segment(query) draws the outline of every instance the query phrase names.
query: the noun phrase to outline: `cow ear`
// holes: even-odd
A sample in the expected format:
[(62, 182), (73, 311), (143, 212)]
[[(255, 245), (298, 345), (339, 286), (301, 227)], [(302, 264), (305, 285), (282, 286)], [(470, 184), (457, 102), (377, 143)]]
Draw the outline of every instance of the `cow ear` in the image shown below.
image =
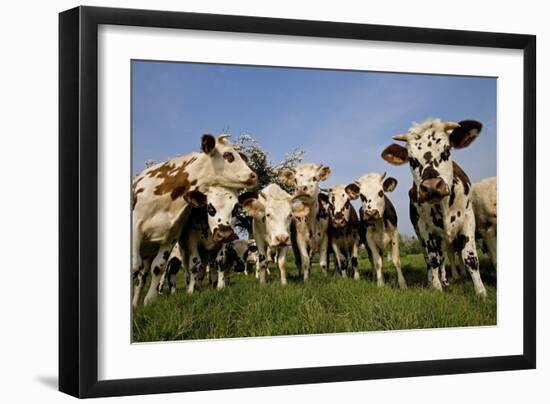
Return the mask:
[(398, 165), (402, 165), (408, 161), (408, 152), (406, 148), (394, 143), (385, 148), (382, 153), (381, 156), (383, 159), (391, 164)]
[(464, 120), (459, 122), (460, 126), (454, 129), (449, 136), (450, 143), (453, 148), (459, 149), (464, 148), (468, 146), (478, 137), (480, 133), (483, 125), (479, 122), (474, 120)]
[(350, 184), (345, 187), (345, 191), (348, 195), (350, 198), (354, 200), (358, 198), (360, 194), (360, 189), (358, 185), (354, 183)]
[(205, 154), (209, 154), (214, 150), (216, 145), (216, 141), (215, 137), (210, 134), (203, 134), (201, 138), (201, 149)]
[(194, 208), (200, 208), (205, 206), (207, 202), (207, 196), (203, 193), (197, 190), (193, 190), (188, 192), (184, 194), (184, 198), (186, 202), (187, 202)]
[(328, 208), (328, 207), (330, 204), (329, 197), (327, 194), (323, 193), (319, 193), (318, 196), (318, 201), (324, 208)]
[(248, 216), (256, 218), (262, 218), (265, 212), (265, 210), (264, 206), (258, 199), (252, 198), (247, 200), (242, 203), (242, 207)]
[(279, 179), (283, 182), (289, 185), (293, 185), (295, 182), (295, 174), (293, 170), (289, 169), (283, 169), (279, 174)]
[(383, 186), (384, 192), (391, 192), (395, 189), (397, 185), (397, 181), (396, 179), (392, 177), (388, 177), (383, 183)]
[(309, 214), (311, 209), (309, 205), (304, 203), (300, 200), (298, 199), (294, 199), (292, 203), (292, 211), (294, 216), (298, 218), (302, 218), (308, 215)]
[(258, 197), (257, 193), (250, 191), (248, 191), (243, 193), (238, 196), (238, 203), (242, 205), (243, 203), (249, 199), (257, 199)]
[(328, 179), (331, 173), (331, 170), (329, 166), (322, 166), (319, 170), (319, 180), (320, 182), (324, 181)]

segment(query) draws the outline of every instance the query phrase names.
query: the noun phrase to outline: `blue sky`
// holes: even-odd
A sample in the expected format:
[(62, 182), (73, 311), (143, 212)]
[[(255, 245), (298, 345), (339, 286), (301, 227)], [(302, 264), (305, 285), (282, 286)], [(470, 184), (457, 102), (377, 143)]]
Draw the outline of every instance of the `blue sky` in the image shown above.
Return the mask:
[(414, 120), (419, 122), (431, 117), (448, 120), (477, 119), (485, 125), (480, 137), (466, 149), (453, 151), (453, 159), (460, 164), (473, 182), (496, 174), (496, 96), (497, 82), (495, 78), (303, 69), (140, 61), (132, 61), (133, 174), (140, 172), (146, 160), (162, 161), (176, 155), (198, 150), (202, 133), (220, 134), (224, 129), (236, 137), (242, 133), (250, 133), (269, 154), (270, 160), (276, 163), (288, 152), (298, 147), (305, 151), (304, 161), (328, 164), (333, 174), (322, 186), (349, 182), (368, 172), (386, 172), (398, 180), (397, 189), (389, 195), (397, 209), (400, 232), (410, 235), (414, 233), (408, 217), (408, 190), (412, 182), (408, 166), (391, 166), (379, 157), (383, 148), (392, 142), (391, 136), (406, 131)]

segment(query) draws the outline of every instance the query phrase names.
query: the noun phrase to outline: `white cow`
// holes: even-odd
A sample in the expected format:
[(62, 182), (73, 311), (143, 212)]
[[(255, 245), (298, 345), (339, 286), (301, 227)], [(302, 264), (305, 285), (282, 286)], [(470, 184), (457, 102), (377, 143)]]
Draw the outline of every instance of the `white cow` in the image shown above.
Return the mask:
[(285, 268), (287, 247), (290, 241), (290, 229), (293, 218), (299, 220), (307, 216), (309, 212), (309, 207), (300, 201), (296, 200), (279, 186), (275, 184), (270, 184), (261, 190), (257, 198), (251, 198), (243, 202), (242, 206), (249, 216), (253, 217), (253, 232), (258, 250), (258, 267), (260, 284), (266, 283), (266, 273), (268, 269), (268, 261), (277, 255), (277, 261), (280, 272), (281, 285), (287, 285)]
[(475, 217), (477, 231), (485, 242), (490, 258), (495, 269), (497, 266), (497, 181), (496, 177), (490, 177), (472, 185), (472, 201)]
[(188, 205), (199, 196), (191, 192), (203, 190), (209, 186), (220, 186), (231, 189), (240, 189), (254, 186), (258, 177), (247, 165), (243, 157), (227, 139), (227, 135), (221, 135), (216, 138), (211, 135), (203, 135), (201, 143), (202, 152), (177, 157), (146, 169), (133, 181), (132, 250), (132, 271), (135, 282), (133, 301), (134, 307), (138, 304), (140, 293), (144, 283), (144, 277), (152, 271), (152, 282), (144, 301), (146, 305), (158, 295), (157, 289), (171, 251), (179, 236), (189, 213)]
[(350, 264), (354, 275), (354, 280), (360, 280), (360, 275), (358, 269), (358, 253), (360, 242), (359, 225), (360, 227), (359, 219), (356, 211), (351, 202), (351, 198), (344, 185), (339, 184), (331, 187), (327, 190), (329, 203), (327, 207), (329, 214), (329, 241), (335, 256), (338, 268), (343, 277), (347, 277), (348, 268)]
[(466, 148), (480, 133), (482, 126), (480, 122), (469, 120), (458, 122), (448, 122), (435, 119), (419, 124), (414, 124), (407, 132), (393, 137), (394, 140), (406, 142), (406, 147), (395, 144), (388, 146), (382, 153), (382, 157), (392, 164), (398, 165), (409, 162), (414, 184), (409, 192), (411, 220), (423, 248), (428, 271), (428, 280), (435, 289), (442, 290), (442, 284), (446, 283), (445, 272), (445, 252), (452, 248), (459, 254), (464, 265), (470, 273), (476, 294), (482, 297), (486, 297), (486, 290), (481, 279), (475, 241), (475, 219), (471, 201), (471, 184), (466, 174), (451, 158), (451, 148)]
[(396, 211), (391, 201), (385, 194), (394, 190), (397, 184), (397, 180), (391, 177), (385, 178), (386, 174), (371, 173), (365, 175), (346, 187), (346, 191), (353, 200), (360, 197), (362, 205), (360, 211), (360, 216), (365, 234), (363, 236), (366, 241), (366, 245), (371, 263), (376, 275), (378, 286), (384, 286), (384, 279), (382, 270), (383, 258), (383, 252), (390, 243), (391, 245), (391, 260), (395, 266), (398, 278), (398, 284), (400, 288), (407, 288), (406, 282), (401, 270), (399, 250), (399, 235), (397, 225), (397, 216)]
[(303, 217), (297, 217), (293, 223), (295, 234), (291, 241), (297, 266), (303, 273), (304, 282), (309, 279), (312, 256), (318, 252), (320, 257), (319, 261), (322, 272), (327, 274), (328, 224), (328, 213), (325, 207), (328, 203), (328, 196), (320, 191), (319, 183), (328, 179), (331, 173), (330, 167), (319, 164), (301, 164), (293, 169), (286, 169), (281, 172), (280, 178), (294, 187), (294, 197), (299, 198), (309, 207), (309, 213)]

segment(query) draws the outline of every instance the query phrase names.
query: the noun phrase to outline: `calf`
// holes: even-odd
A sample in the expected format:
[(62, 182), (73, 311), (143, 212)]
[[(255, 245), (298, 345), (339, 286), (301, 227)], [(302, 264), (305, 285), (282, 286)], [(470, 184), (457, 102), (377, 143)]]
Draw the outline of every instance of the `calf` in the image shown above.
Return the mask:
[(309, 208), (299, 200), (293, 200), (293, 197), (276, 184), (270, 184), (261, 191), (257, 198), (250, 198), (243, 202), (243, 207), (247, 214), (253, 218), (253, 232), (258, 250), (258, 267), (260, 284), (265, 284), (269, 258), (277, 254), (277, 261), (280, 272), (280, 278), (282, 286), (287, 284), (285, 267), (286, 253), (290, 240), (290, 228), (293, 218), (302, 219), (309, 213)]
[(397, 180), (391, 177), (385, 178), (386, 174), (369, 173), (346, 187), (346, 192), (353, 200), (360, 197), (362, 205), (360, 211), (360, 215), (365, 233), (364, 237), (372, 266), (375, 271), (378, 286), (384, 286), (384, 279), (382, 270), (383, 258), (383, 252), (391, 242), (391, 260), (396, 268), (399, 288), (407, 288), (406, 282), (401, 270), (399, 250), (399, 235), (397, 225), (397, 215), (393, 204), (385, 194), (394, 190), (397, 184)]
[[(475, 241), (475, 219), (471, 201), (471, 184), (466, 174), (451, 158), (451, 148), (461, 149), (468, 146), (480, 133), (482, 126), (478, 121), (467, 120), (456, 123), (436, 119), (413, 125), (407, 133), (394, 136), (394, 140), (406, 142), (406, 147), (395, 144), (388, 146), (382, 153), (382, 158), (392, 164), (399, 165), (408, 162), (413, 178), (413, 185), (409, 192), (411, 221), (424, 250), (424, 254), (428, 270), (428, 279), (434, 288), (442, 290), (441, 280), (446, 283), (444, 253), (452, 248), (459, 254), (464, 265), (470, 273), (476, 294), (485, 298), (486, 291), (481, 279)], [(440, 279), (440, 272), (444, 279)]]
[(255, 186), (257, 176), (247, 165), (244, 156), (239, 153), (227, 139), (227, 135), (214, 136), (206, 134), (202, 136), (201, 144), (202, 152), (180, 156), (148, 168), (135, 178), (132, 185), (132, 270), (135, 284), (133, 296), (133, 305), (137, 306), (140, 293), (147, 275), (153, 267), (151, 285), (144, 301), (146, 304), (157, 296), (157, 289), (171, 251), (177, 240), (190, 212), (188, 208), (193, 197), (191, 193), (212, 185), (216, 185), (232, 189), (239, 189)]
[(472, 202), (476, 224), (476, 230), (485, 242), (490, 258), (495, 269), (497, 264), (497, 181), (496, 177), (489, 177), (477, 183), (472, 186)]
[(301, 217), (296, 217), (293, 223), (293, 230), (292, 245), (297, 266), (303, 273), (304, 282), (309, 279), (312, 256), (319, 251), (319, 260), (322, 273), (327, 274), (328, 222), (328, 212), (325, 208), (328, 204), (328, 196), (320, 191), (319, 183), (329, 178), (331, 172), (330, 167), (319, 164), (303, 164), (291, 169), (286, 169), (281, 172), (280, 178), (288, 184), (294, 187), (294, 196), (304, 202), (309, 207), (309, 213)]
[(359, 227), (359, 219), (356, 211), (351, 202), (351, 197), (345, 185), (335, 185), (327, 190), (329, 203), (328, 207), (329, 215), (329, 241), (335, 256), (338, 267), (343, 277), (347, 277), (348, 266), (351, 262), (351, 268), (356, 280), (360, 279), (358, 268), (358, 251), (360, 242)]
[(249, 240), (237, 240), (224, 244), (217, 254), (214, 262), (210, 270), (210, 281), (220, 290), (225, 287), (225, 276), (229, 271), (244, 272), (247, 264), (256, 264), (258, 257), (258, 251), (255, 240), (251, 239)]

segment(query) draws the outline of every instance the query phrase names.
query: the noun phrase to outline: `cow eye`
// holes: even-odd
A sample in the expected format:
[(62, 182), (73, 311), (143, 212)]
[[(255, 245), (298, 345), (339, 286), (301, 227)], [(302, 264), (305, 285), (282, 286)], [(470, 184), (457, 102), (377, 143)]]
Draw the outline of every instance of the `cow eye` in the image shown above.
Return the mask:
[(230, 163), (232, 163), (233, 162), (235, 158), (233, 154), (230, 152), (225, 152), (222, 157)]
[(267, 218), (271, 218), (271, 214), (269, 213), (267, 213), (266, 216)]
[(207, 211), (210, 216), (214, 216), (216, 214), (216, 210), (212, 204), (208, 204), (207, 209)]
[(360, 194), (360, 198), (362, 202), (366, 202), (366, 197), (362, 194)]
[(312, 180), (315, 181), (317, 181), (317, 177), (314, 176)]
[(383, 196), (383, 192), (381, 189), (378, 194), (379, 197), (382, 197)]

